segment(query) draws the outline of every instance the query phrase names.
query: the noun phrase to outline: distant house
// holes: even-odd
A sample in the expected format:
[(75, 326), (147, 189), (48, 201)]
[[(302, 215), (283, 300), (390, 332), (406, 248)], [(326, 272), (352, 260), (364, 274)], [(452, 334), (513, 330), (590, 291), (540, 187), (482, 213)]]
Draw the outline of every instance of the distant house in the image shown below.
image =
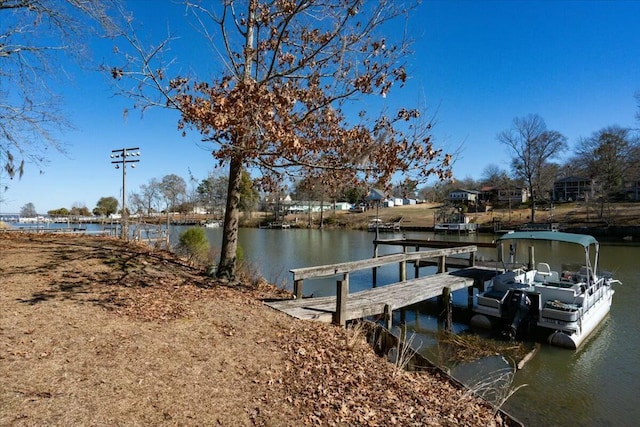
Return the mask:
[(337, 211), (348, 211), (352, 206), (352, 204), (347, 202), (337, 202), (333, 204), (332, 205), (333, 209)]
[(553, 201), (558, 202), (565, 202), (581, 200), (591, 200), (594, 195), (594, 184), (593, 180), (586, 178), (574, 176), (571, 176), (555, 181), (553, 186), (552, 197)]
[(526, 202), (529, 198), (529, 193), (526, 188), (503, 188), (490, 186), (486, 186), (481, 189), (482, 200), (488, 203), (507, 204), (510, 202), (518, 205)]
[(478, 200), (479, 192), (474, 190), (458, 189), (449, 193), (448, 200), (453, 203), (461, 203), (465, 204), (472, 203), (476, 203)]
[(404, 204), (404, 200), (402, 198), (396, 197), (392, 197), (390, 198), (393, 202), (394, 206), (401, 206)]
[(198, 205), (192, 207), (191, 213), (196, 214), (206, 214), (208, 213), (206, 209), (202, 206)]
[(509, 188), (505, 189), (498, 189), (497, 196), (498, 202), (503, 203), (507, 203), (511, 200), (511, 203), (521, 204), (526, 202), (529, 198), (529, 193), (527, 189), (523, 188)]
[(493, 186), (483, 186), (480, 190), (480, 200), (490, 204), (495, 203), (497, 200), (498, 188)]
[(275, 208), (283, 210), (285, 206), (289, 207), (292, 203), (292, 199), (290, 195), (272, 194), (265, 197), (263, 201), (265, 206), (266, 210), (274, 210)]
[(366, 201), (370, 204), (374, 205), (379, 203), (381, 207), (391, 207), (398, 206), (402, 205), (402, 199), (391, 197), (387, 197), (383, 191), (378, 189), (372, 188), (366, 197)]
[(293, 214), (302, 213), (317, 213), (321, 211), (327, 211), (333, 209), (333, 203), (329, 202), (311, 201), (291, 201), (287, 206), (287, 213)]

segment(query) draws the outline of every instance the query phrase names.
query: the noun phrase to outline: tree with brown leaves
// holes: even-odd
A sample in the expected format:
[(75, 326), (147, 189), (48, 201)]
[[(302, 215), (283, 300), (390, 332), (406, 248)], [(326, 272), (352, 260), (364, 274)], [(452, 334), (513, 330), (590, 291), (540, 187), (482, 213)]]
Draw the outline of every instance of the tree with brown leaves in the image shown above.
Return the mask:
[[(321, 171), (330, 171), (336, 180), (388, 182), (396, 172), (423, 181), (429, 176), (451, 177), (450, 157), (434, 147), (429, 134), (431, 125), (417, 109), (401, 108), (396, 111), (371, 114), (362, 101), (370, 97), (386, 97), (394, 85), (404, 85), (407, 75), (403, 63), (409, 44), (401, 34), (383, 34), (389, 21), (408, 15), (409, 11), (391, 0), (364, 1), (360, 0), (258, 0), (236, 1), (230, 0), (210, 7), (200, 3), (187, 3), (187, 9), (201, 26), (201, 32), (225, 66), (220, 75), (209, 77), (169, 76), (170, 68), (162, 60), (171, 39), (152, 47), (144, 47), (130, 25), (124, 34), (133, 50), (126, 55), (126, 64), (108, 69), (141, 109), (158, 104), (180, 110), (180, 130), (195, 129), (214, 147), (212, 153), (220, 165), (229, 165), (229, 182), (218, 276), (233, 278), (235, 274), (241, 176), (244, 169), (260, 171), (260, 184), (267, 190), (278, 185), (284, 177), (313, 175)], [(359, 113), (347, 114), (359, 105), (364, 105)]]

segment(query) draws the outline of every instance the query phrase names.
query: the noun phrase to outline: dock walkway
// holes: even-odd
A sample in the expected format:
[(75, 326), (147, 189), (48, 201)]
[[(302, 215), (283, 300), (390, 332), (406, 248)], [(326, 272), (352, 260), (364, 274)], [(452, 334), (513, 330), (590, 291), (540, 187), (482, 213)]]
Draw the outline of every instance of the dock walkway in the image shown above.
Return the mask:
[[(269, 306), (301, 319), (314, 320), (345, 325), (347, 321), (371, 316), (384, 314), (386, 321), (390, 322), (393, 311), (467, 287), (469, 295), (469, 304), (473, 305), (473, 287), (484, 288), (484, 280), (496, 271), (475, 266), (476, 245), (462, 245), (450, 242), (429, 242), (413, 240), (393, 240), (375, 240), (374, 258), (334, 264), (302, 268), (290, 270), (294, 276), (294, 299), (265, 302)], [(337, 276), (335, 296), (303, 298), (303, 281), (307, 279)], [(369, 268), (373, 270), (372, 289), (349, 293), (349, 277), (352, 272)], [(379, 287), (376, 286), (376, 272), (378, 267), (394, 263), (399, 264), (399, 277), (398, 282)], [(382, 244), (403, 245), (403, 252), (388, 255), (378, 256), (377, 246)], [(419, 268), (428, 265), (438, 265), (438, 273), (434, 275), (419, 277)], [(407, 280), (406, 268), (408, 263), (414, 263), (415, 278)], [(447, 274), (447, 269), (452, 263), (461, 270)], [(415, 248), (414, 252), (408, 252), (408, 248)], [(429, 250), (419, 250), (428, 246)], [(438, 250), (433, 247), (441, 246)]]
[[(384, 286), (348, 294), (343, 321), (346, 321), (384, 314), (391, 316), (392, 311), (424, 301), (440, 295), (445, 287), (453, 291), (470, 287), (474, 285), (474, 279), (445, 273), (422, 277)], [(337, 296), (331, 296), (266, 302), (266, 304), (273, 308), (284, 312), (299, 319), (314, 320), (330, 323), (336, 320)]]

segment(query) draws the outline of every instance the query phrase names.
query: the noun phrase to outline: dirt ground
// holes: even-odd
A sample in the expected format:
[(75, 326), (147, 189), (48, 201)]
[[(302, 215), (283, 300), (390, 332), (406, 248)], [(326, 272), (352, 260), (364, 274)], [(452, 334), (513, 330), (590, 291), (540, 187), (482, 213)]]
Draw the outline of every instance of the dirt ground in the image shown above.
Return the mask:
[(0, 425), (24, 426), (117, 425), (171, 425), (276, 426), (337, 425), (379, 426), (398, 425), (502, 425), (492, 409), (434, 373), (411, 373), (399, 370), (384, 359), (375, 355), (361, 335), (330, 325), (295, 320), (262, 304), (262, 298), (282, 296), (282, 292), (266, 284), (220, 284), (168, 253), (105, 238), (0, 232)]

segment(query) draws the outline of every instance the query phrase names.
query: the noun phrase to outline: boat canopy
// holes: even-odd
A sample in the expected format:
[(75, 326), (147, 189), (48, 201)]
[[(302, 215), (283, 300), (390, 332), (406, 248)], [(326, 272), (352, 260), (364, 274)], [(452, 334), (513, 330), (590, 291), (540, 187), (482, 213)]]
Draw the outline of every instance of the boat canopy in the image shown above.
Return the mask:
[(582, 245), (583, 247), (587, 248), (591, 245), (598, 245), (598, 242), (593, 236), (561, 232), (545, 231), (521, 231), (519, 232), (511, 232), (504, 235), (497, 239), (497, 242), (508, 240), (535, 240), (558, 241)]

